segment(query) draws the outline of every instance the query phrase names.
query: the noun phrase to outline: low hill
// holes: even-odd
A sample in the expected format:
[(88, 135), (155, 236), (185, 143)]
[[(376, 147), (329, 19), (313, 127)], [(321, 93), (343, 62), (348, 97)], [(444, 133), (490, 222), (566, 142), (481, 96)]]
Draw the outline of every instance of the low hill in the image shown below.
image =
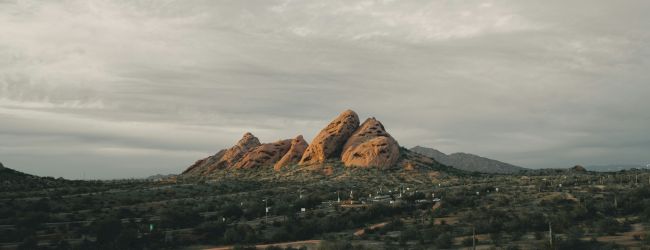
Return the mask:
[(585, 167), (586, 169), (590, 171), (605, 172), (617, 172), (622, 170), (641, 169), (648, 169), (649, 167), (645, 165), (639, 164), (610, 164), (608, 165), (590, 165)]
[(155, 174), (157, 175), (152, 175), (145, 178), (147, 180), (157, 180), (173, 178), (177, 176), (176, 174)]
[(40, 177), (24, 173), (4, 166), (0, 162), (0, 191), (30, 190), (34, 190), (46, 188), (57, 187), (62, 185), (67, 184), (72, 181), (61, 178), (45, 177)]
[(509, 174), (516, 173), (526, 170), (525, 168), (480, 156), (466, 153), (455, 153), (448, 155), (435, 149), (419, 146), (417, 146), (410, 149), (412, 151), (434, 159), (443, 164), (463, 170), (472, 172), (489, 173)]

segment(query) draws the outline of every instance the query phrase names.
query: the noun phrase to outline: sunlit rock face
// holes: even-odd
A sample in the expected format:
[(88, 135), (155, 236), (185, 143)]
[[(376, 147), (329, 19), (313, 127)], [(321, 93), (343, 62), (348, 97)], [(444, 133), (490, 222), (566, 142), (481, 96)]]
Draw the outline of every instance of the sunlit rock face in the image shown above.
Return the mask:
[(319, 133), (308, 147), (301, 159), (300, 164), (303, 165), (309, 165), (323, 163), (328, 159), (337, 158), (340, 156), (344, 145), (349, 138), (359, 126), (359, 119), (357, 114), (351, 110), (346, 110), (331, 122), (323, 129)]
[(360, 126), (358, 114), (351, 110), (346, 110), (340, 114), (318, 133), (311, 144), (307, 144), (302, 135), (300, 135), (293, 139), (286, 139), (271, 143), (262, 143), (250, 133), (245, 133), (238, 143), (229, 149), (221, 150), (216, 154), (197, 161), (182, 174), (204, 176), (209, 175), (220, 169), (249, 169), (267, 167), (279, 171), (288, 166), (293, 165), (307, 166), (317, 168), (328, 162), (340, 162), (347, 167), (375, 168), (386, 169), (403, 165), (409, 169), (415, 169), (422, 161), (414, 161), (400, 162), (400, 148), (397, 142), (386, 130), (382, 123), (373, 117), (366, 120)]
[(232, 168), (239, 169), (245, 169), (256, 168), (264, 166), (272, 166), (282, 158), (289, 150), (291, 146), (292, 139), (287, 139), (271, 143), (266, 143), (254, 148), (246, 153), (242, 158), (242, 159), (233, 165)]
[(369, 118), (356, 130), (343, 147), (343, 152), (341, 159), (345, 166), (352, 167), (376, 167), (384, 169), (389, 168), (395, 165), (399, 159), (399, 145), (395, 139), (387, 133), (382, 123), (374, 118)]
[(234, 165), (236, 163), (249, 151), (254, 148), (261, 145), (259, 139), (247, 131), (243, 136), (234, 146), (228, 149), (224, 149), (213, 155), (197, 161), (183, 172), (183, 174), (196, 175), (204, 175), (209, 174), (217, 169), (227, 168)]

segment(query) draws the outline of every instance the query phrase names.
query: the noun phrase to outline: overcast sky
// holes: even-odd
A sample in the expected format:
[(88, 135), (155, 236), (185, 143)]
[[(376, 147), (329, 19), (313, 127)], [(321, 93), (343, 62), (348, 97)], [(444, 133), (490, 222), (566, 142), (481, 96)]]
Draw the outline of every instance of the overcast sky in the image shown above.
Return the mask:
[(303, 134), (308, 141), (335, 116), (346, 108), (355, 109), (362, 119), (374, 115), (403, 146), (427, 145), (447, 153), (464, 151), (531, 168), (620, 163), (650, 164), (650, 1), (553, 1), (349, 1), (308, 1), (72, 0), (30, 1), (0, 0), (0, 160), (5, 166), (33, 174), (69, 178), (109, 178), (142, 177), (158, 173), (178, 173), (198, 159), (234, 144), (247, 130), (267, 142)]

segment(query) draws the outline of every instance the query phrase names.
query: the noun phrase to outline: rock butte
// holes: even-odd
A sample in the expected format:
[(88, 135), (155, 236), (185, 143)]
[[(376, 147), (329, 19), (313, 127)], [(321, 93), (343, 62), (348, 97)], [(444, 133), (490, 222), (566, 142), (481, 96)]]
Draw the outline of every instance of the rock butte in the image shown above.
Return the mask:
[(282, 140), (272, 143), (266, 143), (259, 146), (249, 151), (243, 156), (241, 160), (234, 164), (232, 167), (237, 169), (242, 168), (256, 168), (258, 167), (272, 165), (281, 159), (290, 149), (292, 140), (288, 139), (286, 140)]
[(214, 155), (197, 161), (182, 173), (184, 174), (203, 175), (211, 173), (217, 169), (221, 169), (229, 167), (240, 160), (245, 153), (254, 148), (260, 145), (259, 139), (252, 135), (252, 133), (246, 132), (236, 145), (226, 150), (226, 149), (220, 151)]
[(358, 116), (353, 110), (346, 110), (339, 115), (317, 134), (311, 144), (307, 144), (302, 135), (300, 135), (293, 139), (286, 139), (271, 143), (261, 144), (259, 140), (250, 133), (245, 133), (236, 145), (226, 150), (222, 150), (212, 156), (199, 160), (182, 173), (189, 175), (208, 175), (219, 169), (246, 169), (266, 167), (273, 167), (277, 172), (285, 167), (297, 164), (304, 167), (317, 168), (329, 161), (340, 161), (347, 167), (360, 167), (365, 168), (376, 167), (382, 169), (387, 169), (393, 167), (404, 168), (410, 170), (436, 162), (428, 158), (423, 159), (417, 154), (412, 154), (407, 151), (401, 155), (399, 144), (386, 130), (382, 123), (373, 117), (368, 119), (360, 126)]
[(229, 167), (235, 164), (248, 152), (261, 145), (259, 139), (248, 132), (244, 134), (244, 135), (235, 146), (227, 150), (217, 164), (217, 168), (222, 168)]
[(399, 159), (399, 146), (396, 140), (389, 135), (385, 130), (383, 124), (374, 118), (369, 118), (361, 125), (347, 141), (343, 148), (343, 153), (341, 159), (345, 166), (352, 167), (378, 167), (383, 169), (393, 167)]
[(349, 138), (359, 126), (359, 119), (357, 114), (351, 110), (346, 110), (326, 126), (313, 140), (306, 150), (300, 162), (300, 165), (307, 165), (323, 163), (328, 159), (337, 158), (342, 151), (343, 146)]
[(292, 140), (290, 150), (273, 166), (276, 171), (282, 168), (290, 165), (297, 164), (300, 160), (305, 151), (308, 146), (307, 142), (306, 142), (301, 134)]

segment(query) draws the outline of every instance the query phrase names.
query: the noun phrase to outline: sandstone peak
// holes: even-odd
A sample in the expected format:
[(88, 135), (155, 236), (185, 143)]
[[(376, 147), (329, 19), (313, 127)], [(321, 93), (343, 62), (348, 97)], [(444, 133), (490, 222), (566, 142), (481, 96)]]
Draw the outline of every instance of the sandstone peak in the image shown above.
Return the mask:
[(358, 127), (359, 125), (359, 119), (357, 114), (351, 110), (345, 110), (324, 128), (319, 133), (313, 140), (306, 150), (300, 161), (300, 165), (307, 165), (321, 163), (325, 162), (328, 159), (338, 157), (342, 150), (343, 146), (347, 140)]
[(367, 119), (350, 137), (343, 148), (343, 152), (341, 159), (346, 166), (351, 167), (371, 167), (388, 168), (394, 166), (399, 159), (400, 154), (399, 150), (399, 146), (396, 140), (387, 133), (382, 123), (373, 117)]
[(355, 146), (362, 143), (375, 137), (385, 136), (390, 137), (390, 135), (386, 132), (385, 128), (382, 123), (373, 117), (365, 120), (359, 127), (350, 137), (346, 143), (343, 148), (343, 152), (344, 152), (351, 147)]
[(354, 111), (350, 109), (348, 109), (344, 110), (341, 114), (338, 115), (341, 116), (346, 116), (351, 115), (356, 116), (358, 117), (357, 113)]
[(299, 135), (291, 141), (291, 146), (287, 153), (274, 165), (274, 169), (277, 171), (286, 166), (293, 164), (297, 164), (301, 159), (305, 151), (308, 146), (307, 142), (304, 139), (302, 135)]
[(215, 167), (220, 168), (224, 168), (232, 166), (236, 163), (249, 151), (261, 145), (260, 140), (249, 132), (246, 132), (236, 145), (227, 150), (223, 155)]
[(271, 166), (282, 158), (289, 150), (292, 144), (292, 139), (287, 139), (271, 143), (267, 143), (260, 145), (249, 151), (245, 153), (241, 159), (232, 166), (232, 168), (255, 168), (263, 166)]
[(246, 132), (238, 142), (236, 145), (243, 148), (247, 148), (249, 149), (260, 145), (261, 144), (258, 138), (253, 135), (252, 133), (248, 132)]
[(259, 139), (249, 132), (246, 132), (233, 148), (225, 149), (220, 151), (214, 155), (205, 158), (197, 161), (183, 172), (183, 174), (192, 174), (203, 175), (208, 174), (217, 169), (221, 169), (233, 166), (236, 163), (242, 158), (245, 153), (258, 146), (261, 145)]

